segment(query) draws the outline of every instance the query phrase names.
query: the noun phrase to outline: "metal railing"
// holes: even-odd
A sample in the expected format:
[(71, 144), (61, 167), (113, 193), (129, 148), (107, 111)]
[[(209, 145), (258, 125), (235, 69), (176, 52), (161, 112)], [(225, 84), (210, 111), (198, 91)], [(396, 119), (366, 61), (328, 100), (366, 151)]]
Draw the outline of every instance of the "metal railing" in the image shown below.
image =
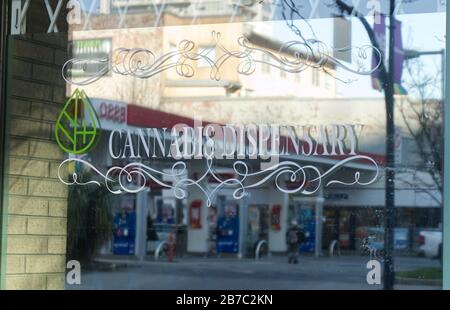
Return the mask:
[(329, 248), (329, 255), (330, 257), (334, 256), (334, 252), (337, 247), (337, 255), (339, 256), (341, 255), (340, 251), (340, 247), (339, 242), (338, 240), (333, 240), (330, 245)]
[(258, 241), (255, 251), (255, 259), (260, 259), (260, 252), (263, 245), (267, 245), (267, 241), (265, 240), (262, 240)]
[(155, 251), (154, 256), (155, 261), (159, 260), (161, 250), (165, 249), (164, 248), (164, 244), (165, 245), (169, 246), (169, 243), (166, 241), (164, 240), (160, 242)]

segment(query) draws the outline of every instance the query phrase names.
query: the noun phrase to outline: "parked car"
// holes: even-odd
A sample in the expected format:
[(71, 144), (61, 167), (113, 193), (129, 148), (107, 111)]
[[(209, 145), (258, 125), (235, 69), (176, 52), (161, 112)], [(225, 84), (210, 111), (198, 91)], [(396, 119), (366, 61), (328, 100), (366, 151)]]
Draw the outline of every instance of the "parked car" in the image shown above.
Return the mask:
[[(384, 227), (369, 227), (367, 230), (367, 237), (363, 238), (360, 246), (362, 255), (367, 254), (377, 257), (384, 257)], [(399, 251), (406, 250), (408, 247), (408, 229), (404, 228), (394, 228), (394, 250)]]
[(423, 255), (429, 258), (439, 258), (442, 263), (442, 230), (424, 230), (419, 233), (419, 254)]

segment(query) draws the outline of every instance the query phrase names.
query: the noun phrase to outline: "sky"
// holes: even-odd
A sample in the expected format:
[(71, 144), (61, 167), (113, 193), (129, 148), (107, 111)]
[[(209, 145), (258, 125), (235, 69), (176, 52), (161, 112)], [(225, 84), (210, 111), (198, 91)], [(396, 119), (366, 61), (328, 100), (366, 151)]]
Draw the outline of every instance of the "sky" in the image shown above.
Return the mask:
[[(408, 14), (397, 16), (402, 23), (402, 33), (403, 45), (405, 49), (411, 49), (419, 51), (433, 51), (445, 48), (445, 13), (429, 13), (425, 14)], [(338, 83), (338, 93), (344, 96), (358, 97), (380, 96), (379, 92), (371, 89), (371, 84), (370, 77), (365, 76), (360, 78), (351, 85), (346, 85), (342, 83)], [(430, 74), (436, 74), (440, 71), (441, 59), (439, 55), (433, 56), (421, 56), (420, 61), (423, 61), (425, 69), (429, 70)], [(364, 44), (368, 42), (368, 37), (360, 22), (354, 19), (352, 22), (353, 33), (352, 38), (353, 44), (358, 44), (355, 42), (360, 42)], [(403, 78), (408, 79), (407, 71), (403, 70)], [(436, 96), (440, 96), (439, 92)]]
[[(445, 5), (442, 4), (442, 0), (426, 0), (402, 1), (396, 0), (398, 11), (397, 18), (402, 21), (403, 44), (404, 48), (422, 51), (440, 50), (445, 47)], [(379, 97), (383, 94), (371, 88), (371, 76), (364, 76), (351, 73), (341, 67), (337, 67), (337, 75), (339, 79), (351, 80), (351, 83), (337, 82), (337, 92), (339, 96), (348, 97)], [(326, 43), (331, 49), (333, 45), (333, 18), (312, 18), (307, 20), (308, 24), (298, 19), (295, 24), (306, 38), (315, 38)], [(276, 8), (273, 17), (280, 20), (266, 23), (271, 23), (273, 28), (273, 34), (282, 41), (297, 40), (298, 38), (287, 26), (281, 15), (281, 5), (273, 6), (281, 0), (263, 0), (258, 3), (264, 5), (272, 4), (272, 9)], [(337, 11), (328, 5), (334, 1), (309, 0), (305, 1), (295, 1), (297, 8), (304, 17), (317, 16), (329, 16)], [(359, 46), (370, 44), (367, 34), (358, 19), (352, 17), (352, 45)], [(439, 54), (434, 56), (422, 56), (421, 60), (424, 64), (425, 70), (432, 74), (436, 74), (440, 71), (441, 61)], [(346, 3), (357, 7), (359, 12), (366, 14), (370, 11), (369, 6), (379, 0), (364, 1), (360, 0), (346, 0)], [(388, 1), (380, 1), (382, 13), (388, 11)], [(372, 58), (369, 54), (365, 62), (366, 68), (370, 68)], [(88, 11), (87, 1), (82, 0), (82, 8)], [(435, 96), (440, 97), (439, 85)], [(373, 24), (373, 18), (368, 17), (369, 24)], [(404, 78), (408, 79), (408, 75), (404, 73)], [(405, 12), (409, 14), (401, 14)]]
[[(433, 51), (445, 48), (445, 27), (446, 17), (444, 12), (437, 13), (405, 14), (396, 16), (402, 23), (402, 38), (404, 49), (413, 49), (419, 51)], [(370, 76), (363, 76), (351, 73), (338, 66), (338, 77), (342, 78), (346, 80), (351, 79), (352, 83), (337, 82), (337, 94), (346, 97), (378, 97), (383, 95), (379, 92), (372, 89)], [(314, 34), (309, 30), (308, 26), (305, 22), (299, 21), (295, 23), (306, 38), (315, 36), (318, 40), (325, 42), (329, 47), (333, 47), (333, 18), (325, 18), (321, 19), (312, 19), (307, 21), (313, 30)], [(368, 36), (360, 21), (356, 18), (352, 18), (352, 45), (359, 46), (370, 44)], [(431, 74), (439, 74), (441, 63), (441, 59), (439, 55), (434, 56), (421, 56), (419, 61), (423, 61), (425, 69)], [(287, 27), (285, 22), (277, 22), (275, 28), (276, 35), (284, 41), (295, 40), (299, 38)], [(370, 69), (371, 59), (370, 54), (365, 63), (366, 67)], [(373, 18), (368, 17), (368, 21), (373, 26)], [(407, 73), (404, 71), (403, 79), (408, 79)], [(440, 96), (439, 90), (436, 96)]]

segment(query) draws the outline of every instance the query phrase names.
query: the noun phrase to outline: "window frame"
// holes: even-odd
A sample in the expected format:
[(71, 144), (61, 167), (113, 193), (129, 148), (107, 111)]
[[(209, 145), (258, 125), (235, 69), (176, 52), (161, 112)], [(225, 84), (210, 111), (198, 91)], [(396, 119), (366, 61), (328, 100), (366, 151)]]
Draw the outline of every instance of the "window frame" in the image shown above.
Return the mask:
[[(450, 181), (450, 106), (450, 89), (448, 85), (450, 81), (450, 71), (448, 67), (450, 64), (450, 40), (446, 39), (446, 55), (445, 59), (446, 63), (445, 68), (445, 91), (444, 114), (444, 170), (444, 184), (448, 184)], [(450, 186), (444, 186), (443, 198), (443, 214), (442, 237), (443, 257), (442, 261), (443, 273), (443, 283), (442, 288), (445, 290), (450, 290), (450, 246), (448, 242), (450, 239)], [(446, 10), (446, 33), (450, 33), (450, 5), (447, 3)]]
[[(5, 190), (4, 166), (5, 162), (6, 122), (6, 97), (7, 75), (5, 62), (7, 58), (7, 36), (10, 32), (10, 16), (9, 12), (12, 6), (12, 0), (0, 1), (0, 13), (1, 17), (0, 28), (0, 61), (2, 61), (2, 69), (0, 72), (0, 289), (4, 288), (5, 265), (4, 248), (5, 242), (4, 242), (6, 227), (4, 220), (7, 220), (4, 208)], [(442, 288), (445, 290), (450, 290), (450, 186), (444, 186), (444, 193), (442, 209), (443, 213), (442, 228), (443, 262), (443, 283)], [(450, 184), (450, 89), (449, 85), (450, 81), (450, 71), (448, 66), (450, 65), (450, 40), (446, 39), (446, 70), (445, 75), (446, 79), (445, 84), (445, 98), (444, 107), (448, 111), (444, 111), (444, 184)], [(446, 5), (446, 34), (450, 33), (450, 5)], [(268, 65), (268, 71), (264, 73), (270, 74), (270, 65)], [(302, 81), (299, 78), (298, 82)], [(262, 71), (264, 72), (264, 65)]]
[(10, 32), (10, 16), (9, 11), (12, 6), (12, 0), (0, 2), (0, 14), (1, 18), (0, 25), (0, 63), (1, 67), (0, 74), (0, 289), (4, 289), (5, 285), (6, 264), (5, 249), (6, 244), (5, 240), (7, 228), (6, 225), (7, 216), (6, 211), (4, 208), (5, 192), (5, 183), (4, 174), (6, 133), (6, 89), (7, 81), (6, 77), (7, 41), (7, 36)]

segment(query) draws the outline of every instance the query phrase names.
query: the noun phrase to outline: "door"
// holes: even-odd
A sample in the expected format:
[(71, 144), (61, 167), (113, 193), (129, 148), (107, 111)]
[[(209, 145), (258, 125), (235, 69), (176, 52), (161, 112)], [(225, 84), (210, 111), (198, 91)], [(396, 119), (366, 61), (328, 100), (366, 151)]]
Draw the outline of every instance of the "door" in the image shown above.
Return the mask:
[(247, 227), (246, 250), (247, 256), (251, 257), (255, 257), (255, 251), (259, 242), (265, 240), (267, 243), (268, 239), (269, 227), (269, 205), (248, 205), (248, 223)]
[(300, 245), (300, 251), (303, 252), (313, 253), (316, 249), (316, 220), (315, 203), (307, 202), (297, 202), (294, 206), (294, 211), (290, 222), (295, 221), (300, 229), (304, 232), (305, 236), (305, 242)]

